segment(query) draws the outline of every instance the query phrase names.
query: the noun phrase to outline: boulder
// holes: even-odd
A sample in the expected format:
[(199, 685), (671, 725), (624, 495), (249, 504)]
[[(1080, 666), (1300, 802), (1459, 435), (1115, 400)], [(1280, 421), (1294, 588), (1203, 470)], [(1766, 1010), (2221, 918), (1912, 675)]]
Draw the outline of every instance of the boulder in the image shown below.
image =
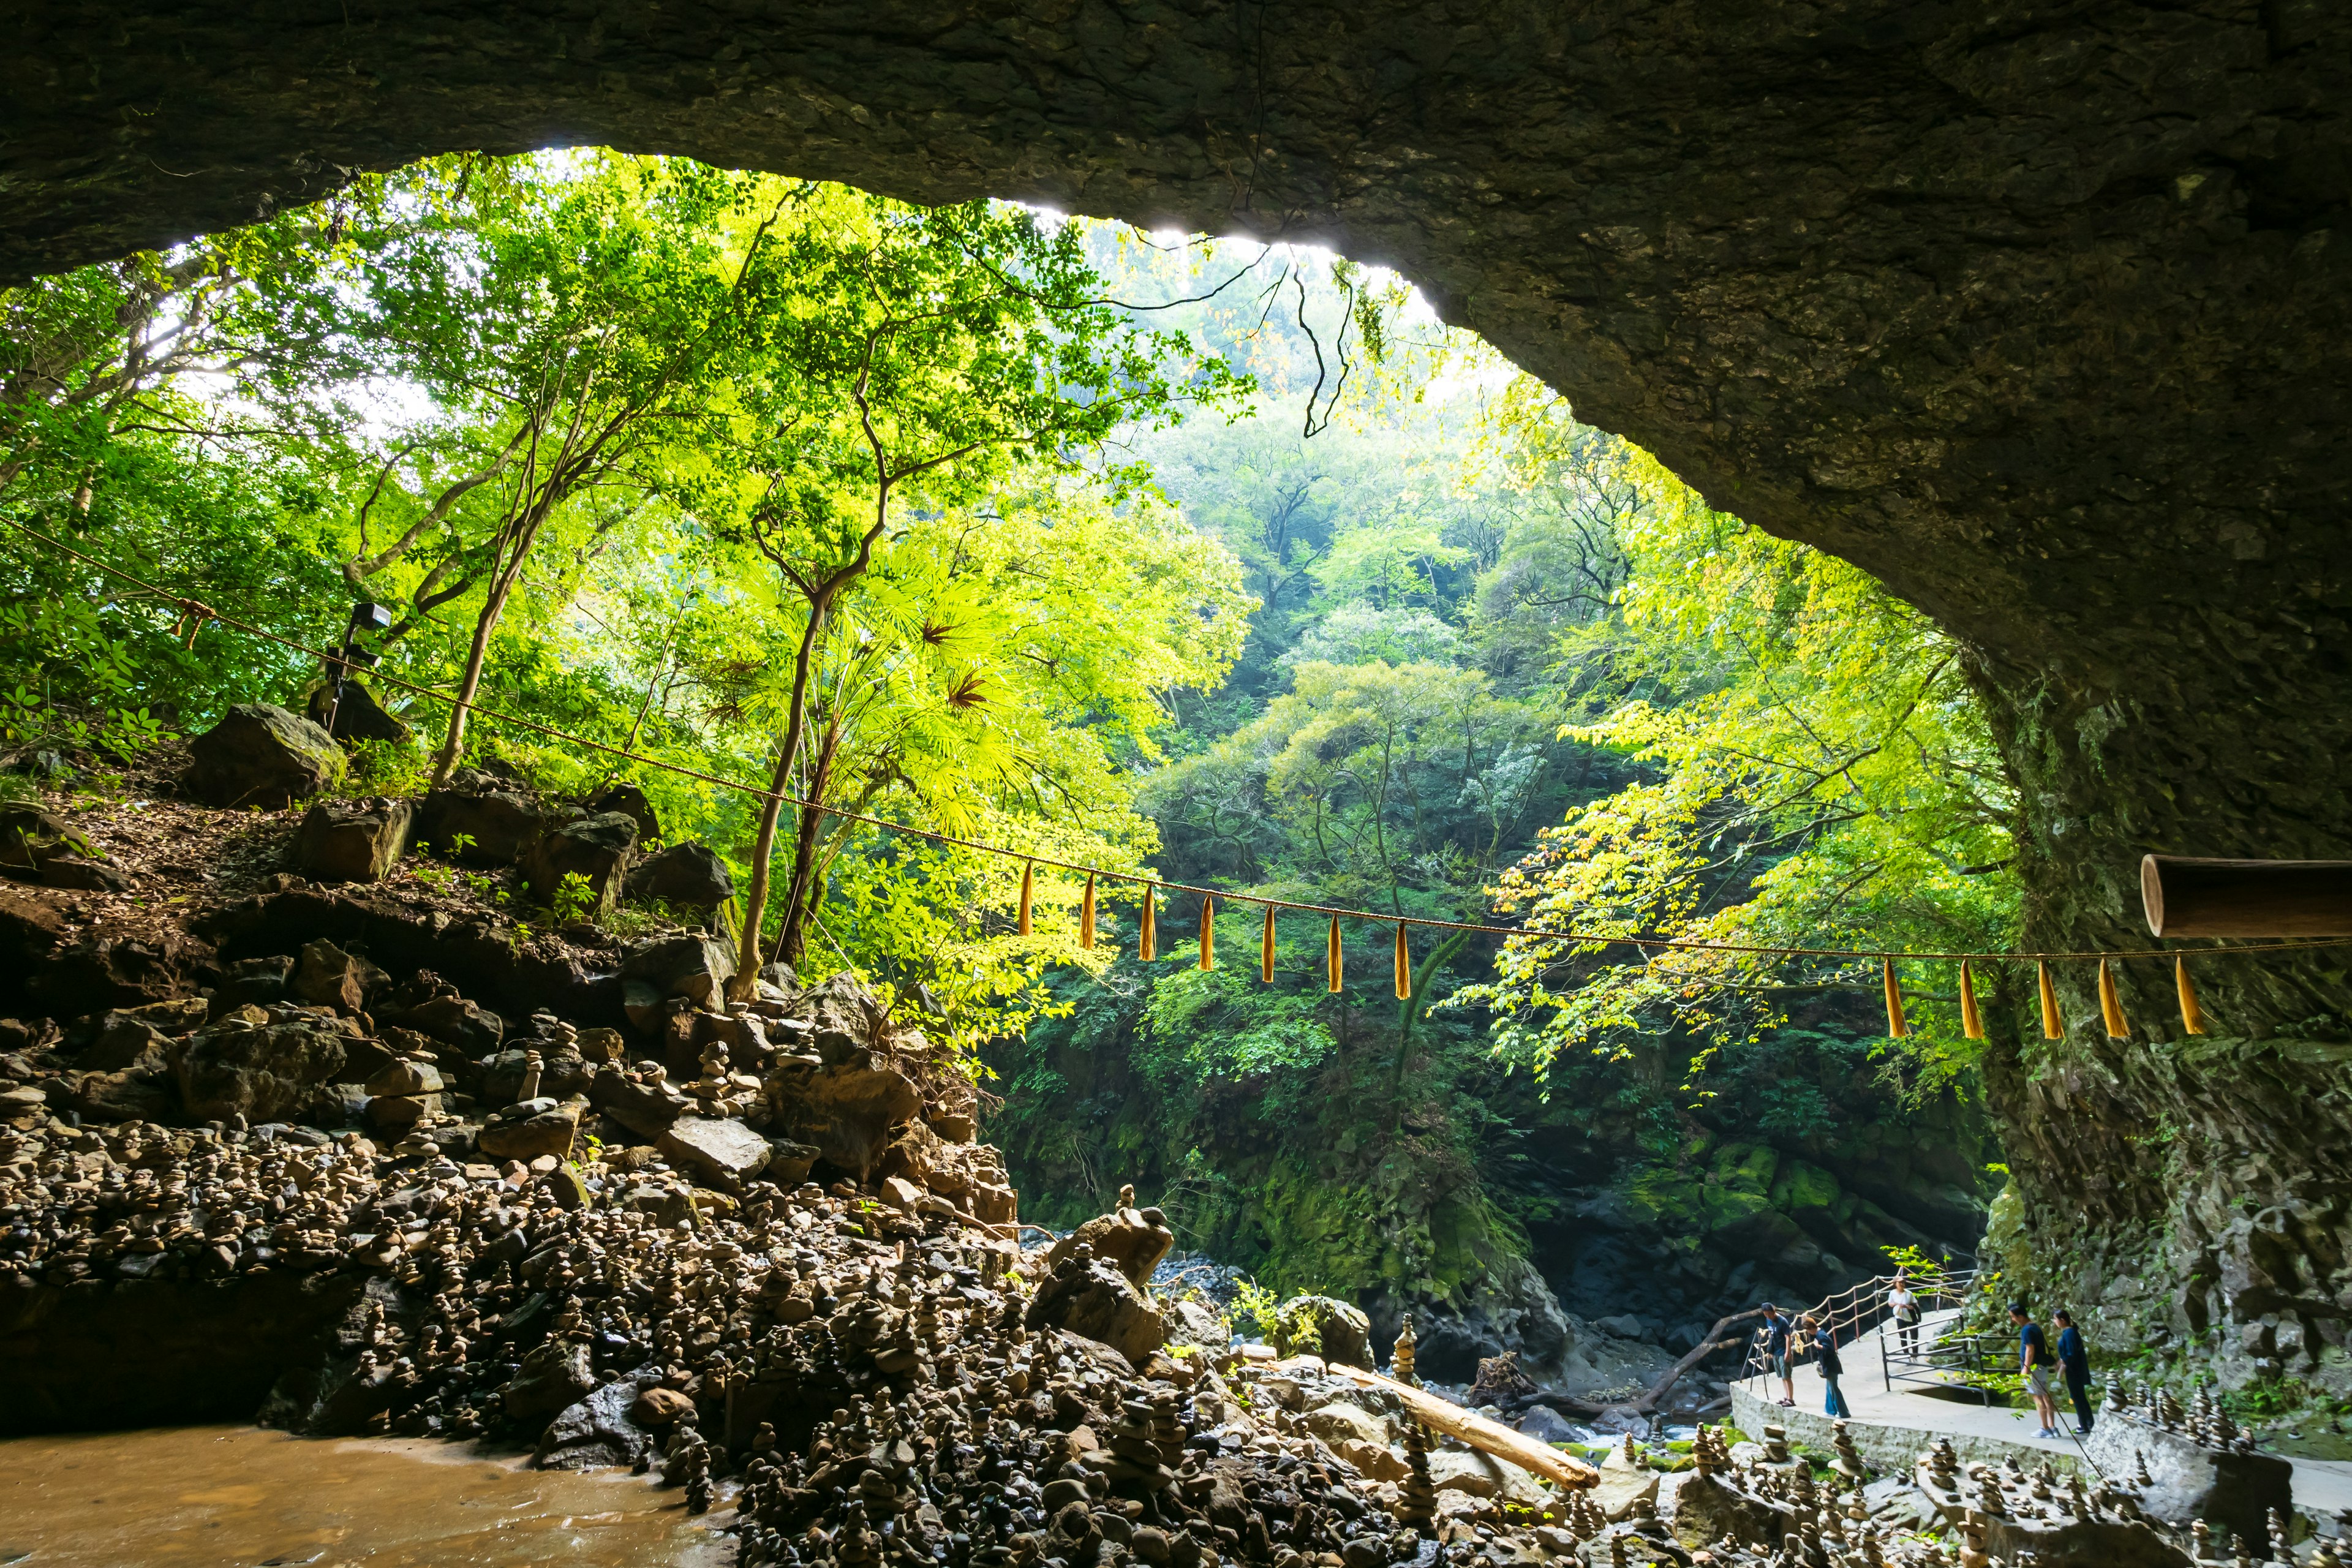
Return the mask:
[(375, 881), (391, 873), (405, 850), (415, 809), (408, 801), (377, 797), (364, 802), (322, 801), (314, 804), (306, 814), (297, 834), (295, 865), (306, 877), (321, 881)]
[(541, 1468), (585, 1469), (632, 1465), (656, 1445), (653, 1434), (631, 1417), (635, 1405), (657, 1381), (659, 1371), (648, 1369), (606, 1384), (559, 1412), (543, 1431), (534, 1453), (534, 1464)]
[(646, 1389), (637, 1395), (629, 1409), (630, 1417), (640, 1426), (651, 1428), (665, 1428), (695, 1415), (695, 1405), (685, 1394), (671, 1388), (656, 1386)]
[(43, 886), (62, 890), (122, 892), (130, 890), (131, 884), (129, 877), (110, 865), (72, 855), (59, 855), (43, 862), (38, 874)]
[(416, 1127), (429, 1116), (437, 1116), (441, 1110), (441, 1098), (437, 1095), (383, 1094), (372, 1096), (363, 1100), (362, 1113), (369, 1125), (377, 1131), (394, 1137), (404, 1135)]
[(1535, 1405), (1524, 1413), (1516, 1423), (1516, 1429), (1524, 1435), (1548, 1444), (1579, 1442), (1583, 1435), (1556, 1410), (1545, 1405)]
[(1285, 1356), (1303, 1351), (1321, 1355), (1324, 1359), (1369, 1368), (1374, 1365), (1370, 1346), (1370, 1324), (1367, 1315), (1350, 1304), (1325, 1296), (1301, 1296), (1282, 1303), (1277, 1312), (1275, 1340), (1277, 1352)]
[(524, 1421), (551, 1416), (567, 1407), (596, 1387), (588, 1342), (559, 1338), (546, 1341), (524, 1357), (515, 1375), (499, 1392), (505, 1415)]
[(396, 1058), (363, 1080), (364, 1091), (371, 1096), (440, 1094), (446, 1087), (436, 1065)]
[(772, 1156), (762, 1173), (765, 1179), (782, 1187), (793, 1187), (806, 1180), (822, 1152), (814, 1146), (779, 1139), (771, 1142)]
[(1356, 1440), (1384, 1446), (1390, 1439), (1386, 1422), (1354, 1405), (1342, 1401), (1324, 1405), (1300, 1417), (1299, 1425), (1313, 1436), (1322, 1438), (1335, 1447), (1342, 1441)]
[(348, 1016), (362, 1011), (369, 993), (390, 984), (390, 976), (367, 960), (350, 953), (321, 938), (305, 944), (287, 988), (293, 999), (317, 1006), (331, 1007)]
[(1165, 1341), (1162, 1319), (1137, 1289), (1119, 1270), (1078, 1254), (1066, 1259), (1034, 1293), (1024, 1319), (1029, 1329), (1057, 1328), (1110, 1347), (1139, 1366)]
[(226, 982), (215, 990), (215, 1005), (224, 1011), (241, 1005), (268, 1005), (285, 999), (296, 961), (287, 955), (270, 955), (236, 961), (227, 965)]
[(867, 1180), (890, 1143), (895, 1127), (920, 1114), (923, 1101), (916, 1084), (891, 1067), (819, 1067), (800, 1057), (780, 1056), (767, 1080), (775, 1134), (819, 1148), (824, 1162), (855, 1176), (861, 1184)]
[(346, 759), (328, 732), (308, 720), (269, 703), (246, 703), (233, 706), (214, 728), (192, 742), (191, 784), (199, 799), (215, 807), (278, 809), (316, 795), (342, 777)]
[(587, 1092), (591, 1104), (615, 1122), (642, 1137), (657, 1140), (684, 1112), (686, 1100), (677, 1092), (633, 1079), (619, 1072), (608, 1071), (597, 1073)]
[(632, 869), (626, 881), (629, 899), (639, 901), (659, 901), (676, 908), (708, 912), (735, 897), (731, 873), (725, 862), (704, 844), (690, 841), (674, 845), (647, 858)]
[(356, 679), (346, 677), (339, 699), (332, 679), (323, 681), (310, 691), (304, 705), (307, 718), (339, 741), (362, 741), (404, 746), (414, 739), (409, 726), (385, 710), (376, 697)]
[(38, 876), (45, 865), (62, 857), (94, 861), (103, 858), (81, 834), (64, 819), (28, 805), (0, 805), (0, 869), (15, 874)]
[(739, 1190), (744, 1182), (761, 1173), (774, 1155), (770, 1141), (738, 1120), (680, 1117), (660, 1134), (656, 1142), (665, 1156), (698, 1181), (728, 1191)]
[(2112, 1401), (2104, 1406), (2084, 1447), (2092, 1464), (2107, 1476), (2131, 1476), (2143, 1456), (2153, 1485), (2139, 1489), (2139, 1510), (2149, 1518), (2181, 1529), (2200, 1519), (2252, 1541), (2263, 1541), (2267, 1512), (2274, 1508), (2284, 1516), (2292, 1516), (2294, 1466), (2272, 1455), (2220, 1450), (2198, 1442), (2187, 1433), (2165, 1429), (2126, 1415)]
[(165, 1079), (142, 1068), (135, 1070), (65, 1074), (68, 1107), (88, 1121), (116, 1122), (137, 1121), (162, 1124), (174, 1120), (178, 1103)]
[(173, 1066), (186, 1115), (195, 1121), (225, 1120), (241, 1113), (253, 1122), (290, 1118), (310, 1103), (318, 1088), (331, 1080), (344, 1059), (344, 1038), (331, 1031), (289, 1022), (257, 1027), (239, 1018), (200, 1030), (173, 1049)]
[(1213, 1352), (1223, 1352), (1232, 1342), (1231, 1326), (1211, 1303), (1195, 1296), (1163, 1305), (1161, 1310), (1169, 1342), (1187, 1344)]
[(569, 1158), (577, 1130), (581, 1109), (577, 1104), (556, 1105), (545, 1100), (531, 1100), (493, 1114), (476, 1140), (478, 1151), (484, 1156), (529, 1162), (546, 1154), (561, 1161)]
[(1056, 1267), (1081, 1247), (1088, 1247), (1096, 1257), (1115, 1266), (1139, 1289), (1146, 1288), (1155, 1268), (1172, 1246), (1174, 1237), (1159, 1209), (1140, 1210), (1129, 1206), (1085, 1222), (1070, 1235), (1056, 1241), (1047, 1255), (1048, 1268)]
[(585, 811), (591, 815), (616, 813), (629, 816), (636, 825), (636, 841), (641, 844), (659, 841), (662, 836), (658, 818), (647, 796), (637, 785), (623, 783), (608, 787), (585, 803)]
[(551, 906), (570, 889), (584, 886), (589, 902), (573, 913), (599, 915), (610, 910), (620, 896), (637, 836), (636, 823), (624, 813), (609, 812), (549, 826), (524, 852), (521, 863), (527, 885), (534, 898)]
[(633, 950), (625, 959), (620, 972), (625, 982), (642, 982), (662, 998), (685, 997), (700, 1006), (718, 1004), (724, 983), (734, 975), (737, 967), (735, 944), (730, 937), (691, 933), (650, 941)]
[(379, 1021), (413, 1030), (444, 1045), (451, 1046), (470, 1058), (496, 1049), (504, 1035), (503, 1020), (467, 999), (455, 995), (440, 995), (409, 1006), (382, 1009), (378, 1015)]
[(543, 813), (523, 787), (499, 776), (471, 769), (459, 769), (446, 786), (428, 793), (415, 816), (413, 841), (437, 853), (472, 864), (490, 866), (511, 864), (541, 833)]
[(646, 1035), (660, 1035), (667, 1017), (670, 1000), (653, 985), (644, 980), (629, 979), (623, 982), (623, 1005), (625, 1014), (632, 1026)]

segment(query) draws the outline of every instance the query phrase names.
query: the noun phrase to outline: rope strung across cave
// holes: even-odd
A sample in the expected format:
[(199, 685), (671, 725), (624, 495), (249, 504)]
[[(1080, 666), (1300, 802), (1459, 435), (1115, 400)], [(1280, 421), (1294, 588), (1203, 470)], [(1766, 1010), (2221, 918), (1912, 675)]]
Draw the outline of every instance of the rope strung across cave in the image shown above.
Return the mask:
[[(1985, 1038), (1972, 969), (1978, 963), (2033, 963), (2044, 1037), (2062, 1038), (2064, 1031), (2050, 972), (2052, 963), (2095, 963), (2103, 1023), (2110, 1038), (2128, 1036), (2111, 967), (2116, 962), (2171, 960), (2185, 1033), (2205, 1034), (2204, 1020), (2185, 963), (2189, 950), (2171, 948), (2074, 951), (1953, 952), (1782, 946), (1501, 925), (1389, 913), (1240, 893), (1076, 863), (908, 825), (782, 794), (584, 737), (378, 670), (371, 673), (383, 684), (561, 742), (744, 795), (971, 851), (1024, 862), (1019, 928), (1030, 931), (1033, 873), (1038, 866), (1086, 876), (1079, 935), (1082, 947), (1094, 946), (1097, 879), (1140, 886), (1139, 954), (1147, 961), (1157, 957), (1156, 897), (1163, 891), (1202, 898), (1201, 968), (1213, 967), (1213, 909), (1216, 900), (1260, 907), (1265, 915), (1262, 942), (1262, 978), (1273, 977), (1274, 917), (1280, 912), (1328, 916), (1328, 990), (1341, 990), (1341, 921), (1393, 926), (1395, 991), (1400, 1000), (1412, 996), (1409, 930), (1562, 942), (1596, 949), (1622, 945), (1644, 952), (1681, 952), (1790, 959), (1875, 961), (1881, 965), (1890, 1037), (1909, 1036), (1895, 965), (1899, 962), (1959, 963), (1963, 1033), (1969, 1039)], [(10, 529), (169, 604), (198, 626), (212, 622), (331, 664), (338, 657), (222, 612), (95, 558), (16, 519), (0, 518)], [(2323, 938), (2194, 950), (2201, 956), (2235, 956), (2352, 946), (2352, 938)]]

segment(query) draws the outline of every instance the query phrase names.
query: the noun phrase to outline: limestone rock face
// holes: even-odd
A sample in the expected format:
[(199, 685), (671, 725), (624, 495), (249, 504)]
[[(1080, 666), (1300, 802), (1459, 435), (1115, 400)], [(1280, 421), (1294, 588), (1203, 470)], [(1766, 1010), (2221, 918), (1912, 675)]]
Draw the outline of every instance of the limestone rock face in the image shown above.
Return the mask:
[(677, 908), (709, 910), (735, 896), (731, 873), (724, 861), (706, 845), (690, 841), (669, 847), (645, 859), (630, 872), (627, 881), (628, 897), (641, 900), (656, 900)]
[(608, 911), (620, 895), (638, 831), (634, 818), (614, 811), (551, 826), (528, 847), (522, 857), (523, 874), (533, 896), (548, 903), (555, 900), (572, 876), (582, 878), (591, 896), (590, 912)]
[[(107, 0), (22, 0), (16, 91), (0, 103), (0, 138), (16, 150), (0, 214), (0, 268), (12, 278), (120, 257), (329, 196), (354, 168), (390, 168), (450, 147), (509, 145), (520, 115), (587, 142), (692, 149), (717, 163), (838, 179), (925, 203), (1006, 195), (1151, 225), (1304, 235), (1402, 267), (1441, 312), (1576, 397), (1579, 418), (1636, 439), (1720, 506), (1853, 561), (1956, 635), (2020, 784), (2027, 946), (2085, 950), (2146, 942), (2120, 879), (2142, 852), (2334, 858), (2351, 853), (2352, 661), (2339, 602), (2352, 445), (2331, 439), (2352, 399), (2352, 227), (2341, 220), (2352, 107), (2341, 89), (2352, 12), (2305, 2), (2152, 11), (2110, 0), (2018, 19), (1992, 6), (1648, 8), (1597, 24), (1586, 10), (1469, 0), (1441, 14), (1400, 0), (1277, 8), (1242, 47), (1230, 10), (1146, 2), (1090, 12), (1087, 34), (988, 20), (947, 29), (913, 0), (761, 13), (690, 3), (653, 13), (629, 35), (630, 68), (588, 69), (607, 11), (588, 0), (387, 12), (320, 141), (316, 37), (303, 27), (254, 30), (226, 0), (202, 0), (171, 28)], [(2291, 1206), (2329, 1214), (2347, 1132), (2339, 1048), (2337, 957), (2321, 952), (2221, 968), (2204, 1002), (2229, 1034), (2181, 1050), (2158, 965), (2125, 966), (2135, 1050), (2084, 1036), (2028, 1058), (2001, 1037), (1988, 1050), (1987, 1086), (2038, 1229), (2078, 1233), (2046, 1294), (2111, 1302), (2118, 1324), (2161, 1311), (2177, 1337), (2236, 1332), (2269, 1315), (2233, 1300), (2149, 1300), (2130, 1279), (2323, 1277), (2310, 1301), (2341, 1301), (2350, 1221), (2326, 1220), (2283, 1261), (2232, 1220)], [(2096, 1017), (2091, 974), (2057, 977), (2067, 1017)], [(2143, 1257), (2177, 1215), (2210, 1206), (2221, 1223), (2180, 1227), (2174, 1256)], [(2197, 1160), (2150, 1132), (2197, 1106)], [(2294, 1353), (2250, 1355), (2231, 1375), (2305, 1374)]]
[(317, 1088), (330, 1080), (343, 1062), (344, 1044), (341, 1036), (296, 1023), (233, 1026), (226, 1023), (198, 1032), (175, 1047), (173, 1065), (186, 1114), (195, 1121), (224, 1120), (240, 1113), (255, 1123), (292, 1116), (310, 1100)]
[(296, 841), (296, 863), (305, 876), (322, 881), (374, 881), (392, 872), (406, 847), (414, 810), (411, 802), (379, 797), (364, 803), (318, 802), (304, 816)]
[(341, 750), (325, 731), (307, 720), (269, 703), (244, 703), (232, 707), (216, 725), (192, 742), (191, 785), (206, 805), (221, 807), (278, 809), (314, 795), (341, 777), (346, 763)]

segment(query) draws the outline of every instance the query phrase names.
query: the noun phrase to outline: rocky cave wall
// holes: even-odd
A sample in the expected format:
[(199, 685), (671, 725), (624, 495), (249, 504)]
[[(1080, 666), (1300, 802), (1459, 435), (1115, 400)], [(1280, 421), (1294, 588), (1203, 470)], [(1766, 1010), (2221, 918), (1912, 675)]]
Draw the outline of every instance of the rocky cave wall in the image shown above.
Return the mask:
[[(2352, 855), (2347, 503), (2352, 310), (2352, 12), (2315, 0), (1814, 5), (1201, 0), (874, 0), (777, 7), (294, 0), (271, 6), (30, 0), (13, 13), (11, 92), (0, 114), (0, 276), (97, 260), (330, 193), (345, 172), (446, 150), (596, 142), (847, 180), (922, 200), (995, 194), (1154, 223), (1320, 239), (1407, 269), (1443, 309), (1572, 395), (1580, 417), (1647, 444), (1724, 509), (1862, 563), (1962, 637), (2026, 795), (2021, 855), (2034, 943), (2099, 949), (2140, 942), (2131, 870), (2140, 854)], [(2230, 1037), (2182, 1048), (2154, 966), (2126, 972), (2130, 1041), (2095, 1039), (2087, 973), (2063, 975), (2072, 1037), (1997, 1042), (1992, 1083), (2046, 1269), (2137, 1323), (2223, 1331), (2246, 1368), (2329, 1345), (2340, 1377), (2347, 1310), (2347, 985), (2341, 955), (2210, 965), (2208, 1008)], [(2127, 1237), (2136, 1285), (2085, 1235)]]

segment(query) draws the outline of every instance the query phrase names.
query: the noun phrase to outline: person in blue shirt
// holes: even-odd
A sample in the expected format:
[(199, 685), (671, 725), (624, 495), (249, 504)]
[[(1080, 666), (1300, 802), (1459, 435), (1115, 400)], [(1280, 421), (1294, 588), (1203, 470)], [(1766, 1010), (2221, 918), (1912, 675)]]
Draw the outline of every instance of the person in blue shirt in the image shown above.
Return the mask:
[(2062, 1309), (2053, 1315), (2057, 1327), (2056, 1355), (2070, 1396), (2078, 1416), (2078, 1436), (2089, 1436), (2094, 1425), (2093, 1411), (2088, 1394), (2090, 1380), (2085, 1341), (2068, 1310)]
[(2053, 1439), (2060, 1436), (2056, 1428), (2057, 1417), (2050, 1385), (2050, 1373), (2053, 1358), (2042, 1327), (2032, 1321), (2025, 1302), (2019, 1300), (2011, 1303), (2010, 1313), (2011, 1323), (2020, 1330), (2021, 1372), (2034, 1400), (2042, 1424), (2036, 1435), (2040, 1438)]
[(1763, 1303), (1765, 1350), (1773, 1372), (1781, 1381), (1783, 1392), (1780, 1404), (1785, 1407), (1794, 1407), (1790, 1349), (1792, 1325), (1788, 1318), (1780, 1313), (1775, 1305), (1768, 1301)]

